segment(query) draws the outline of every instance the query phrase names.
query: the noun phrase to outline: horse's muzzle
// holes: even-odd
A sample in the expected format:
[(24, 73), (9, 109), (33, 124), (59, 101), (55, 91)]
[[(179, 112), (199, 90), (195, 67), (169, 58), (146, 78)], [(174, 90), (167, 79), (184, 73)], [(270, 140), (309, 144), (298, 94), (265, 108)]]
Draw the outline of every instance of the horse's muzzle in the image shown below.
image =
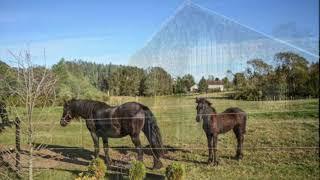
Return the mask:
[(60, 123), (61, 126), (64, 127), (70, 122), (65, 119), (66, 118), (61, 118)]
[(71, 122), (72, 116), (70, 114), (66, 114), (68, 115), (63, 116), (60, 121), (60, 125), (63, 127), (67, 125), (68, 123), (69, 125), (70, 120)]

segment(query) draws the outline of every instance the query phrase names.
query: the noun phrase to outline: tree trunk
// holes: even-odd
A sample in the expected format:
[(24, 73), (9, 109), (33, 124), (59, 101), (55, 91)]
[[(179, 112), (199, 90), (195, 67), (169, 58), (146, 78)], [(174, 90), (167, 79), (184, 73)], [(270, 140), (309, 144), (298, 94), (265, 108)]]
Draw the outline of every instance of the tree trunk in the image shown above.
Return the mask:
[(21, 147), (20, 146), (20, 120), (17, 116), (15, 120), (16, 130), (16, 169), (18, 173), (21, 169), (20, 156)]
[(32, 114), (33, 108), (31, 103), (29, 103), (28, 106), (29, 106), (28, 109), (28, 136), (29, 152), (29, 180), (32, 180), (33, 178), (33, 135), (32, 118)]

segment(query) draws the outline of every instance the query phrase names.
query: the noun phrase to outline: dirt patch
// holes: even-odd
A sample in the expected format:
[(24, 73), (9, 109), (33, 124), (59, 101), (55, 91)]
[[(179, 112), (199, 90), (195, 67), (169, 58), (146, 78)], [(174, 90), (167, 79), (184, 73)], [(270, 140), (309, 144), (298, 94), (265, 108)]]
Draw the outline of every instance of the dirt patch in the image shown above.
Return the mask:
[[(55, 169), (73, 171), (84, 171), (94, 156), (92, 150), (79, 147), (71, 147), (55, 145), (40, 145), (35, 144), (35, 149), (33, 153), (33, 167), (36, 169)], [(130, 148), (126, 151), (124, 147), (115, 147), (109, 150), (109, 154), (112, 159), (112, 168), (116, 171), (126, 172), (129, 167), (129, 162), (134, 159), (135, 159), (137, 155), (134, 149)], [(1, 157), (2, 161), (14, 169), (15, 169), (16, 160), (15, 158), (16, 154), (13, 147), (0, 147)], [(28, 170), (29, 152), (26, 146), (21, 148), (20, 156), (21, 158), (21, 167), (23, 172)], [(144, 157), (144, 161), (148, 168), (152, 168), (152, 156), (146, 154)], [(100, 158), (104, 159), (104, 153), (102, 149), (100, 151)], [(120, 148), (124, 151), (119, 151)]]

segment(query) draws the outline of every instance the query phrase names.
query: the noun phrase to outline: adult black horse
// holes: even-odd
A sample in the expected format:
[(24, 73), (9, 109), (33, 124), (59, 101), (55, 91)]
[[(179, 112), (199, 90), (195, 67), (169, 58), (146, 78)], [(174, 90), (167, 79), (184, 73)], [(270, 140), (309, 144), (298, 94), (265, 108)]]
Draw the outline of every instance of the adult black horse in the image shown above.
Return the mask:
[(139, 136), (141, 130), (142, 130), (150, 143), (153, 154), (154, 163), (153, 168), (157, 169), (162, 167), (162, 162), (159, 160), (163, 153), (163, 147), (161, 134), (154, 115), (148, 107), (135, 102), (130, 102), (114, 107), (102, 102), (90, 100), (77, 100), (73, 99), (64, 103), (63, 115), (60, 122), (61, 126), (66, 126), (71, 120), (71, 119), (80, 117), (85, 119), (87, 127), (91, 134), (94, 144), (95, 151), (94, 153), (97, 158), (99, 154), (99, 138), (102, 137), (105, 154), (105, 160), (108, 166), (111, 162), (108, 153), (108, 138), (120, 138), (129, 135), (137, 150), (138, 156), (138, 160), (143, 161), (143, 151)]
[[(196, 98), (197, 107), (196, 108), (197, 112), (196, 121), (199, 122), (202, 118), (203, 122), (203, 129), (206, 134), (208, 143), (209, 155), (208, 163), (214, 162), (215, 166), (218, 164), (217, 155), (216, 151), (217, 151), (218, 134), (225, 133), (232, 129), (237, 139), (236, 159), (242, 159), (243, 155), (243, 147), (244, 135), (246, 131), (246, 124), (247, 116), (245, 112), (239, 108), (235, 107), (229, 108), (223, 112), (219, 114), (216, 112), (215, 108), (210, 105), (212, 105), (209, 101), (204, 98)], [(214, 154), (212, 154), (212, 149), (213, 151)]]

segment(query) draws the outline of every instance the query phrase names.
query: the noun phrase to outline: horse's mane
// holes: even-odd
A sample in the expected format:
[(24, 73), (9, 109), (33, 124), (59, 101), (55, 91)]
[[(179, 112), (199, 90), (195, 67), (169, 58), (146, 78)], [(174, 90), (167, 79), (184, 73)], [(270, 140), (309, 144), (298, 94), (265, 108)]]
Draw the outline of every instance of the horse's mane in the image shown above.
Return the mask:
[(212, 109), (213, 113), (217, 113), (216, 109), (210, 105), (208, 106)]
[(208, 104), (208, 108), (209, 107), (212, 109), (213, 113), (217, 113), (216, 109), (210, 105), (212, 105), (213, 104), (206, 99), (204, 98), (199, 98), (198, 101), (200, 101), (200, 102)]
[(85, 114), (89, 116), (93, 113), (91, 112), (99, 111), (97, 110), (110, 108), (113, 107), (103, 102), (91, 100), (81, 100), (73, 99), (69, 101), (70, 105), (73, 106), (73, 110), (76, 111), (76, 114)]

